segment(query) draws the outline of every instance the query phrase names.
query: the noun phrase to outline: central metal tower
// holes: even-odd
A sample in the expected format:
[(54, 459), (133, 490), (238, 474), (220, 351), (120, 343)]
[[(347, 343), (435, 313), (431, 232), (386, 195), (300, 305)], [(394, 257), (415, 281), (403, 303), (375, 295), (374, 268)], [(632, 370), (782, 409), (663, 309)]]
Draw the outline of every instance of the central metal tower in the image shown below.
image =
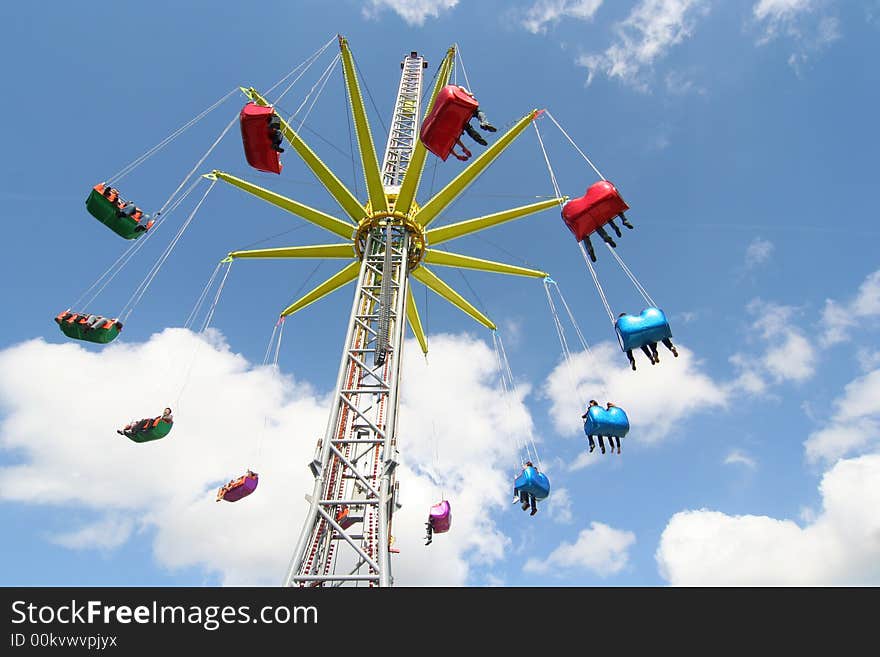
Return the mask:
[[(328, 424), (310, 467), (315, 480), (308, 513), (285, 580), (285, 585), (363, 583), (372, 586), (390, 586), (393, 580), (390, 561), (392, 520), (397, 501), (396, 468), (398, 464), (397, 437), (398, 394), (406, 312), (410, 233), (400, 218), (390, 212), (385, 216), (376, 216), (360, 230), (363, 255)], [(416, 145), (425, 61), (414, 51), (402, 61), (402, 72), (382, 167), (382, 183), (390, 206), (394, 202)]]
[[(273, 116), (291, 149), (337, 202), (342, 215), (335, 216), (218, 169), (204, 176), (222, 181), (333, 234), (341, 242), (237, 251), (228, 254), (228, 259), (332, 259), (348, 261), (348, 265), (282, 310), (282, 319), (302, 310), (350, 282), (357, 282), (328, 423), (309, 466), (314, 478), (308, 512), (283, 584), (290, 586), (392, 585), (391, 554), (396, 552), (391, 531), (398, 495), (396, 477), (399, 461), (397, 423), (404, 328), (409, 325), (424, 354), (428, 347), (413, 294), (409, 289), (410, 276), (488, 329), (495, 330), (495, 324), (434, 272), (433, 267), (463, 268), (507, 275), (545, 278), (546, 272), (433, 248), (441, 244), (557, 206), (566, 198), (553, 198), (432, 228), (432, 224), (541, 113), (535, 109), (522, 116), (450, 181), (421, 204), (415, 201), (428, 152), (419, 137), (424, 61), (415, 51), (404, 59), (382, 166), (376, 153), (351, 50), (345, 37), (339, 36), (340, 55), (366, 190), (366, 201), (357, 198), (276, 110)], [(427, 107), (430, 111), (454, 69), (455, 48), (451, 46), (441, 62)], [(241, 88), (252, 103), (272, 107), (255, 88)]]

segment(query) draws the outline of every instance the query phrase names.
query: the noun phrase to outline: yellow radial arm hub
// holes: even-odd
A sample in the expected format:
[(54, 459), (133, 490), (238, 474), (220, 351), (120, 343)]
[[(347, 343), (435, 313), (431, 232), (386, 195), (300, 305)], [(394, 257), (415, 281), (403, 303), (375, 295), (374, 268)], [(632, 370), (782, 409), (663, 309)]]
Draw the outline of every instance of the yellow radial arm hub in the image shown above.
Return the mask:
[(296, 201), (224, 172), (216, 170), (204, 177), (222, 180), (248, 193), (302, 218), (318, 226), (347, 239), (352, 239), (355, 231), (355, 226), (330, 215), (305, 205)]
[(357, 278), (360, 266), (360, 262), (354, 261), (339, 272), (284, 309), (281, 314), (281, 317), (285, 317), (295, 313)]
[(429, 230), (426, 234), (426, 238), (429, 245), (435, 245), (497, 225), (510, 221), (521, 218), (565, 202), (568, 197), (562, 197), (547, 200), (456, 223)]
[(230, 252), (228, 256), (234, 259), (248, 258), (259, 259), (293, 259), (298, 258), (307, 259), (312, 258), (345, 259), (354, 259), (356, 256), (352, 243), (345, 244), (315, 245), (305, 246), (272, 248), (252, 250), (246, 250)]
[(538, 115), (539, 110), (534, 110), (521, 119), (499, 139), (492, 144), (457, 176), (441, 190), (414, 215), (414, 220), (423, 226), (427, 226), (454, 200), (505, 150), (510, 146), (513, 142)]
[[(323, 162), (306, 143), (290, 126), (283, 117), (278, 116), (281, 122), (281, 130), (285, 137), (307, 166), (339, 204), (342, 208), (355, 222), (360, 220), (366, 212), (365, 208), (352, 193)], [(271, 105), (253, 88), (243, 89), (247, 96), (256, 103), (263, 106)]]
[(428, 264), (457, 267), (490, 272), (539, 278), (546, 278), (548, 274), (542, 271), (507, 264), (448, 252), (429, 249), (425, 255), (424, 262)]
[(406, 311), (409, 324), (424, 354), (428, 352), (427, 340), (425, 336), (416, 304), (410, 287), (408, 285), (407, 290), (407, 302)]
[(362, 170), (364, 175), (372, 212), (387, 211), (387, 201), (382, 183), (377, 156), (363, 102), (363, 98), (359, 87), (352, 54), (345, 37), (339, 36), (339, 41), (345, 81), (359, 149), (361, 157)]
[(496, 329), (495, 324), (435, 274), (423, 266), (412, 271), (412, 276), (427, 286), (431, 290), (457, 307), (469, 316), (484, 326), (492, 330)]

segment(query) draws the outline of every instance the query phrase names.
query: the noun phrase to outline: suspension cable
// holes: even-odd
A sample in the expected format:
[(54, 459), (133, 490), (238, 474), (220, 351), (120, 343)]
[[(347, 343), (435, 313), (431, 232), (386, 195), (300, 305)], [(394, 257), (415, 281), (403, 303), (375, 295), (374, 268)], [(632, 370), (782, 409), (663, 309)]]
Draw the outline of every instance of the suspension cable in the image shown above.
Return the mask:
[[(508, 414), (512, 414), (511, 394), (507, 378), (507, 372), (504, 364), (501, 350), (498, 342), (499, 338), (497, 330), (492, 331), (494, 352), (495, 351), (497, 365), (499, 370), (502, 392), (508, 412)], [(525, 460), (531, 460), (531, 454), (529, 451), (529, 447), (521, 438), (518, 433), (514, 433), (517, 454), (515, 456), (515, 468), (520, 467)], [(526, 454), (526, 459), (522, 458), (522, 454)]]
[[(275, 324), (267, 346), (262, 365), (265, 367), (269, 365), (269, 359), (274, 347), (274, 359), (272, 363), (271, 376), (273, 380), (278, 376), (279, 370), (278, 365), (281, 343), (286, 317), (279, 317)], [(262, 452), (269, 421), (269, 416), (265, 414), (264, 419), (263, 427), (259, 434), (256, 447), (256, 456), (251, 452), (251, 459), (258, 471), (262, 461)]]
[(198, 339), (195, 346), (180, 389), (175, 402), (178, 408), (184, 391), (188, 384), (190, 377), (199, 349), (204, 341), (203, 337), (210, 323), (231, 270), (232, 265), (234, 261), (230, 259), (224, 259), (219, 265), (227, 264), (226, 270), (215, 295), (211, 306), (201, 329), (198, 335)]
[(123, 308), (120, 314), (126, 321), (143, 296), (181, 238), (207, 197), (214, 187), (217, 181), (213, 180), (203, 196), (196, 205), (171, 242), (154, 265), (144, 280)]
[(581, 402), (581, 407), (585, 407), (585, 401), (578, 388), (574, 370), (573, 359), (565, 335), (564, 328), (560, 319), (549, 288), (548, 279), (544, 279), (544, 285), (546, 294), (553, 318), (555, 327), (559, 338), (564, 361), (568, 375), (570, 385)]
[(226, 270), (217, 291), (212, 304), (206, 316), (200, 333), (204, 334), (210, 325), (212, 319), (231, 270), (234, 260), (230, 260), (227, 264)]
[[(585, 338), (556, 281), (548, 277), (544, 281), (545, 290), (560, 340), (564, 357), (569, 362), (571, 383), (575, 388), (583, 408), (587, 405), (577, 386), (573, 371), (573, 359), (566, 339), (564, 330), (551, 295), (549, 287), (553, 285), (573, 327), (580, 343), (584, 350), (588, 355), (594, 368), (598, 373), (597, 360)], [(604, 383), (604, 379), (600, 378), (599, 386), (604, 397), (608, 399), (608, 393)]]
[(586, 161), (590, 166), (602, 180), (607, 180), (589, 158), (578, 146), (552, 115), (548, 109), (546, 113), (551, 120), (567, 139), (575, 149)]
[(599, 293), (600, 297), (610, 320), (613, 326), (615, 323), (614, 315), (597, 275), (592, 263), (586, 252), (583, 242), (579, 242), (578, 244), (584, 260), (589, 269), (595, 285)]
[(195, 305), (188, 316), (183, 326), (184, 328), (189, 329), (192, 323), (200, 311), (210, 289), (211, 288), (224, 261), (220, 261), (216, 266), (208, 282), (205, 286)]
[[(506, 403), (509, 412), (512, 413), (512, 406), (511, 401), (516, 386), (514, 380), (507, 355), (500, 335), (495, 329), (493, 332), (493, 341), (501, 375), (502, 388)], [(531, 434), (527, 439), (516, 439), (520, 454), (525, 453), (528, 461), (533, 459), (532, 454), (534, 454), (534, 460), (538, 465), (538, 470), (543, 470), (543, 466), (539, 456), (537, 447)], [(522, 462), (517, 462), (515, 467), (520, 467)]]
[(278, 368), (278, 364), (280, 352), (281, 342), (283, 336), (283, 332), (285, 324), (285, 317), (281, 317), (279, 320), (280, 326), (278, 333), (278, 338), (276, 346), (273, 364), (273, 371), (277, 372)]
[[(426, 86), (424, 86), (424, 91), (422, 92), (422, 96), (420, 100), (420, 107), (424, 108), (426, 107), (425, 102), (427, 98), (429, 93), (433, 90), (434, 83), (440, 70), (440, 64), (438, 64), (431, 79), (430, 83)], [(427, 109), (424, 113), (427, 114)]]
[(458, 65), (460, 65), (467, 87), (468, 91), (473, 92), (473, 89), (469, 80), (463, 60), (461, 49), (459, 44), (455, 42), (455, 60)]
[(653, 307), (657, 307), (657, 305), (642, 285), (622, 259), (616, 252), (616, 251), (606, 244), (609, 250), (615, 259), (646, 302)]
[(263, 367), (269, 364), (269, 357), (273, 347), (278, 328), (281, 323), (283, 318), (279, 318), (274, 325), (272, 333), (270, 337), (262, 363)]
[(532, 124), (535, 130), (543, 155), (549, 174), (552, 185), (557, 199), (559, 199), (558, 203), (561, 208), (563, 205), (562, 196), (558, 182), (552, 167), (542, 138), (536, 122), (533, 121)]
[(121, 272), (134, 256), (155, 234), (169, 215), (184, 201), (200, 181), (197, 180), (179, 197), (165, 215), (159, 218), (145, 236), (131, 244), (121, 256), (80, 296), (75, 305), (83, 299), (104, 279), (109, 276), (94, 293), (88, 299), (83, 306), (83, 311), (94, 302), (94, 301), (116, 276)]
[(239, 111), (235, 115), (213, 143), (193, 167), (187, 175), (181, 182), (177, 188), (166, 201), (166, 202), (154, 216), (158, 217), (171, 203), (175, 196), (184, 186), (200, 167), (232, 127), (239, 119)]
[(274, 106), (283, 98), (311, 67), (314, 63), (324, 52), (329, 46), (337, 40), (335, 34), (331, 39), (311, 55), (305, 60), (299, 64), (283, 78), (265, 92), (267, 95), (293, 75), (294, 75), (299, 68), (305, 67), (299, 74), (276, 98), (271, 104)]
[(383, 129), (383, 133), (388, 134), (388, 129), (385, 125), (381, 114), (374, 100), (370, 89), (365, 77), (362, 74), (356, 60), (352, 57), (358, 77), (362, 80), (375, 112)]
[[(498, 341), (500, 349), (504, 362), (505, 367), (511, 387), (510, 389), (512, 394), (514, 387), (514, 380), (504, 345), (500, 335), (498, 335)], [(543, 466), (539, 456), (537, 447), (534, 441), (532, 432), (529, 432), (529, 437), (526, 445), (531, 444), (531, 448), (534, 453), (539, 470), (543, 470)]]
[[(123, 260), (127, 261), (130, 256), (129, 254), (135, 249), (142, 240), (136, 240), (128, 246), (128, 247), (107, 270), (106, 270), (92, 283), (88, 289), (80, 295), (71, 307), (77, 307), (97, 285), (117, 267)], [(101, 291), (100, 289), (83, 307), (83, 311)], [(100, 288), (103, 289), (106, 285), (106, 283)], [(146, 235), (143, 239), (148, 239)]]
[[(341, 55), (337, 54), (328, 66), (324, 70), (311, 88), (295, 111), (290, 115), (286, 121), (289, 125), (307, 103), (318, 87), (329, 75), (332, 70), (340, 59)], [(301, 131), (304, 119), (297, 130), (297, 132)]]
[(164, 139), (109, 178), (106, 181), (107, 184), (115, 183), (126, 176), (191, 127), (197, 123), (238, 91), (237, 87), (229, 92), (206, 109), (168, 135)]

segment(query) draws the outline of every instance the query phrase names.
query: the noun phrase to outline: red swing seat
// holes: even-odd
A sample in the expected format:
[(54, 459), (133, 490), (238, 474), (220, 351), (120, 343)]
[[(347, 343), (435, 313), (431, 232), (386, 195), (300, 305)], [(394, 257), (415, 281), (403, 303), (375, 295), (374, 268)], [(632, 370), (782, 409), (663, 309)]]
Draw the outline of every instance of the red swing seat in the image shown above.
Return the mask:
[(562, 216), (566, 224), (579, 242), (592, 233), (609, 222), (629, 208), (613, 184), (606, 180), (602, 180), (595, 183), (588, 188), (584, 196), (573, 199), (566, 203), (562, 210)]
[(278, 152), (273, 148), (272, 139), (272, 131), (269, 125), (269, 121), (275, 113), (273, 107), (260, 105), (250, 102), (245, 105), (240, 114), (240, 124), (244, 149), (248, 163), (257, 170), (280, 174), (283, 166)]
[(452, 152), (454, 146), (464, 131), (464, 127), (477, 109), (479, 105), (475, 98), (456, 85), (446, 85), (440, 91), (437, 96), (430, 112), (423, 122), (420, 132), (420, 139), (427, 149), (445, 161)]

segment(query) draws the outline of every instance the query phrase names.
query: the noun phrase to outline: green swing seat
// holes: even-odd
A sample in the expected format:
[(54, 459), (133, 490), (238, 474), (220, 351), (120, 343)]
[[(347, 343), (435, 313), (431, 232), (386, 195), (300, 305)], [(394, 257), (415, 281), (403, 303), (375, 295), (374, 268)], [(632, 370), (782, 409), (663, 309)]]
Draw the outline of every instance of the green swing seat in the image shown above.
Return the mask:
[(85, 202), (88, 212), (106, 226), (125, 239), (137, 239), (153, 226), (154, 220), (147, 220), (142, 210), (136, 207), (131, 214), (123, 214), (123, 209), (127, 204), (118, 196), (118, 192), (102, 183), (98, 183), (91, 191)]

